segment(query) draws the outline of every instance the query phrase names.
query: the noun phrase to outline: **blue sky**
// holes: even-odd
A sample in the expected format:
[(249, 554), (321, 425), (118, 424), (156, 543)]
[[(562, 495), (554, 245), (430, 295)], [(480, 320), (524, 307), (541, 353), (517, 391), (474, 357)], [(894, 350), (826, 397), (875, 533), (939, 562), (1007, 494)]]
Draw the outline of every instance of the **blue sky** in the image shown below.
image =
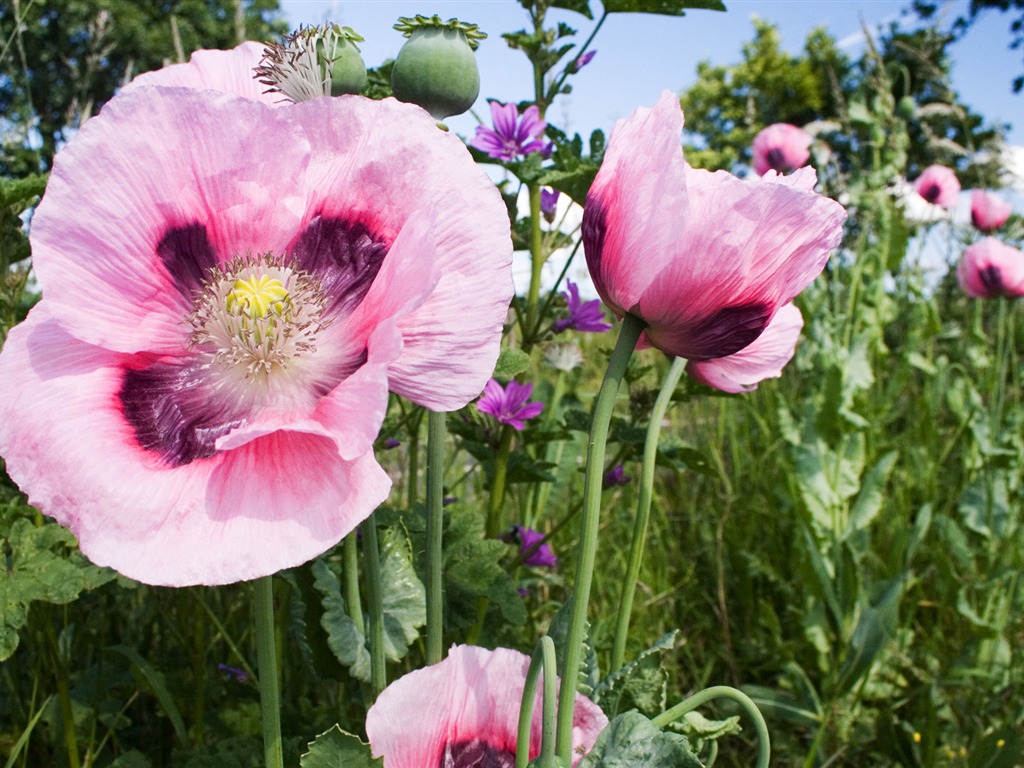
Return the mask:
[[(549, 119), (563, 129), (587, 134), (596, 127), (608, 131), (616, 119), (629, 115), (636, 107), (652, 104), (663, 90), (681, 91), (695, 82), (697, 62), (707, 59), (718, 65), (739, 62), (741, 45), (753, 38), (752, 15), (777, 23), (786, 50), (799, 52), (808, 31), (824, 25), (852, 57), (863, 49), (862, 22), (870, 29), (897, 19), (909, 1), (875, 0), (726, 0), (727, 13), (694, 10), (679, 18), (640, 14), (617, 14), (606, 21), (594, 43), (599, 55), (573, 80), (574, 93), (561, 97), (549, 113)], [(509, 49), (499, 35), (527, 26), (527, 14), (515, 0), (424, 2), (417, 0), (280, 0), (281, 7), (292, 26), (331, 20), (354, 27), (367, 40), (361, 46), (367, 65), (374, 66), (397, 53), (404, 39), (391, 26), (398, 17), (422, 13), (476, 23), (491, 36), (482, 42), (478, 54), (482, 84), (476, 113), (487, 116), (486, 96), (505, 101), (532, 98), (529, 63), (520, 52)], [(1008, 50), (1010, 17), (992, 11), (980, 19), (965, 38), (954, 46), (953, 83), (964, 102), (991, 121), (1015, 124), (1007, 136), (1011, 144), (1024, 144), (1024, 96), (1011, 93), (1010, 80), (1024, 69), (1020, 53)], [(578, 14), (553, 9), (548, 19), (564, 21), (580, 31), (576, 38), (582, 43), (594, 24)], [(470, 115), (448, 121), (453, 130), (471, 136), (476, 122)], [(967, 0), (958, 0), (943, 7), (950, 20), (967, 9)]]

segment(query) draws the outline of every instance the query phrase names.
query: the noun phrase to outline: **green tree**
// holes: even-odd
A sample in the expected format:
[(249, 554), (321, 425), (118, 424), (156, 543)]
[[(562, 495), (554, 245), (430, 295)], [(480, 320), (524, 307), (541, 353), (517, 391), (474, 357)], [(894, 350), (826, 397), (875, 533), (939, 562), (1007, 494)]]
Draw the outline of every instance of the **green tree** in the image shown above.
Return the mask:
[(101, 107), (121, 85), (139, 73), (185, 59), (197, 48), (230, 48), (242, 39), (273, 39), (286, 30), (276, 0), (15, 0), (0, 5), (0, 113), (6, 117), (0, 123), (4, 147), (0, 170), (3, 175), (22, 176), (30, 172), (49, 169), (56, 150), (84, 120)]

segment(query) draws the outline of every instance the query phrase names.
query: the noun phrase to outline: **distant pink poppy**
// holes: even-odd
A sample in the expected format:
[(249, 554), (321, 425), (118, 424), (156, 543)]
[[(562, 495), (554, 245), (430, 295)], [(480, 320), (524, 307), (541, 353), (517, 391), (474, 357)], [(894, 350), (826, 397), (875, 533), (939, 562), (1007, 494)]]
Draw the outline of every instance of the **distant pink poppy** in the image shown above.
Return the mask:
[[(514, 766), (519, 712), (530, 658), (524, 654), (501, 647), (493, 651), (471, 646), (454, 646), (445, 661), (409, 673), (395, 681), (382, 692), (367, 714), (366, 731), (374, 757), (383, 757), (384, 768), (419, 768), (439, 766)], [(598, 705), (577, 693), (573, 723), (573, 766), (592, 748), (608, 721)], [(541, 696), (538, 690), (533, 713), (530, 747), (530, 758), (539, 755), (542, 714)]]
[(681, 156), (680, 137), (683, 121), (677, 97), (667, 92), (652, 109), (643, 109), (615, 125), (602, 166), (587, 197), (583, 221), (583, 241), (590, 272), (602, 300), (620, 317), (628, 312), (648, 323), (640, 345), (650, 344), (668, 353), (700, 362), (737, 353), (761, 335), (779, 308), (789, 302), (817, 276), (842, 237), (843, 207), (813, 191), (817, 174), (809, 167), (784, 177), (770, 171), (760, 178), (741, 180), (723, 171), (713, 173), (689, 167)]
[(431, 408), (457, 409), (476, 396), (492, 372), (511, 293), (509, 223), (499, 195), (457, 138), (437, 130), (434, 120), (418, 107), (351, 96), (273, 108), (256, 100), (206, 90), (139, 86), (112, 99), (59, 154), (31, 230), (34, 263), (44, 298), (24, 323), (13, 329), (0, 356), (0, 450), (10, 475), (42, 511), (72, 528), (86, 556), (145, 583), (171, 585), (228, 583), (263, 576), (304, 562), (333, 546), (386, 498), (391, 483), (371, 451), (386, 409), (389, 388)]
[(993, 298), (998, 296), (1017, 297), (1024, 296), (1024, 253), (990, 236), (967, 248), (958, 266), (957, 275), (962, 290), (970, 296), (980, 298)]
[(806, 164), (810, 156), (809, 148), (813, 140), (811, 136), (801, 128), (787, 123), (775, 123), (761, 130), (754, 139), (752, 149), (755, 174), (762, 176), (769, 170), (780, 172), (796, 170)]
[(961, 189), (961, 185), (954, 171), (948, 167), (937, 165), (932, 165), (925, 169), (915, 182), (915, 190), (923, 199), (932, 204), (946, 208), (951, 208), (955, 206)]
[(971, 201), (971, 215), (973, 225), (982, 232), (991, 232), (999, 228), (1008, 220), (1012, 210), (1012, 205), (994, 194), (983, 190), (973, 190)]
[(792, 358), (803, 327), (803, 318), (798, 308), (793, 304), (787, 304), (780, 309), (760, 337), (740, 351), (726, 357), (700, 362), (688, 362), (686, 370), (689, 376), (706, 385), (725, 392), (734, 393), (753, 391), (762, 380), (781, 376), (783, 368)]

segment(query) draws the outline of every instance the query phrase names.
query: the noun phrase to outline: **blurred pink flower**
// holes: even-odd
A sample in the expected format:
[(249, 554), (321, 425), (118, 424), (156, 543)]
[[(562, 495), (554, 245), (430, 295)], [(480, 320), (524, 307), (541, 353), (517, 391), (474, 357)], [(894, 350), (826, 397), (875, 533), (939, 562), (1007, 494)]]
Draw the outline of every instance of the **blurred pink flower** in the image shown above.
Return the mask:
[(474, 397), (492, 372), (511, 289), (507, 214), (496, 191), (456, 138), (440, 132), (424, 110), (396, 102), (344, 97), (275, 108), (254, 99), (192, 88), (137, 85), (111, 100), (59, 154), (32, 228), (33, 259), (44, 299), (9, 336), (0, 358), (0, 449), (9, 473), (39, 509), (73, 529), (86, 556), (142, 582), (167, 585), (216, 584), (256, 578), (305, 562), (337, 543), (387, 497), (391, 482), (372, 455), (390, 389), (432, 408), (457, 409)]
[(780, 308), (771, 322), (759, 338), (740, 351), (726, 357), (700, 362), (689, 362), (686, 369), (689, 376), (706, 385), (725, 392), (734, 393), (753, 391), (762, 380), (781, 376), (782, 370), (792, 358), (803, 326), (803, 318), (798, 308), (792, 302)]
[[(446, 659), (437, 664), (410, 672), (387, 686), (367, 713), (366, 730), (373, 756), (383, 758), (383, 768), (421, 768), (439, 766), (509, 767), (514, 765), (520, 707), (530, 658), (524, 654), (504, 648), (492, 650), (463, 645), (452, 647)], [(573, 721), (573, 765), (577, 764), (592, 748), (608, 720), (597, 705), (581, 694), (577, 693)], [(533, 712), (529, 757), (534, 759), (540, 752), (542, 713), (539, 685)]]
[(932, 165), (925, 169), (915, 182), (915, 190), (923, 199), (932, 204), (946, 208), (951, 208), (955, 206), (961, 189), (961, 185), (954, 171), (948, 167), (937, 165)]
[(515, 103), (504, 104), (491, 100), (490, 105), (494, 129), (481, 125), (477, 126), (474, 138), (469, 142), (470, 146), (488, 154), (492, 158), (508, 162), (535, 152), (544, 153), (550, 151), (550, 144), (542, 139), (547, 123), (540, 118), (538, 106), (531, 105), (520, 116)]
[(811, 136), (801, 128), (787, 123), (775, 123), (761, 130), (754, 139), (752, 149), (755, 174), (762, 176), (769, 170), (781, 172), (796, 170), (806, 164), (810, 156), (809, 148), (813, 140)]
[(990, 236), (967, 248), (958, 266), (957, 275), (962, 290), (970, 296), (980, 298), (992, 298), (1000, 296), (1015, 297), (1024, 296), (1024, 253)]
[(971, 204), (971, 216), (973, 225), (982, 232), (990, 232), (999, 228), (1008, 220), (1013, 206), (993, 193), (978, 189), (972, 193)]
[(499, 422), (513, 427), (520, 431), (525, 427), (524, 421), (538, 416), (543, 411), (543, 403), (539, 402), (526, 403), (532, 394), (533, 384), (522, 384), (512, 379), (504, 389), (497, 380), (491, 379), (485, 386), (484, 393), (477, 402), (478, 411), (492, 415)]
[(652, 109), (642, 109), (615, 126), (604, 161), (587, 198), (583, 221), (583, 239), (590, 273), (604, 302), (620, 317), (628, 312), (648, 323), (640, 342), (687, 359), (700, 361), (732, 355), (752, 343), (764, 331), (780, 307), (788, 303), (822, 271), (831, 250), (840, 244), (845, 211), (837, 202), (813, 192), (817, 174), (807, 166), (786, 177), (770, 171), (760, 178), (741, 180), (723, 171), (712, 173), (687, 166), (679, 149), (683, 118), (676, 95), (666, 92)]

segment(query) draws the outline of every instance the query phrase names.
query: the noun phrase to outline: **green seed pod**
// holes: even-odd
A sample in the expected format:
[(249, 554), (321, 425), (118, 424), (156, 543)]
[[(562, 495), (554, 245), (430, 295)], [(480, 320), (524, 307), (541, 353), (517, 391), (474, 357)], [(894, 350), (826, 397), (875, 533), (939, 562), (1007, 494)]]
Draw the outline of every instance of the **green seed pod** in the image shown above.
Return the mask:
[(319, 41), (317, 47), (318, 60), (330, 77), (330, 96), (361, 93), (367, 82), (367, 73), (365, 64), (358, 49), (351, 39), (340, 37), (334, 41), (333, 51), (328, 51), (323, 40)]
[(302, 27), (284, 38), (281, 43), (269, 44), (256, 71), (259, 81), (269, 86), (268, 92), (281, 94), (284, 100), (295, 103), (320, 97), (360, 93), (367, 82), (366, 68), (356, 44), (364, 39), (350, 28), (331, 23), (315, 27)]
[(438, 121), (467, 111), (476, 100), (480, 87), (479, 72), (473, 51), (477, 46), (477, 41), (486, 36), (473, 25), (461, 23), (455, 18), (443, 23), (437, 15), (430, 18), (419, 15), (413, 18), (401, 18), (394, 27), (410, 38), (399, 52), (392, 71), (392, 89), (395, 97), (402, 101), (414, 103), (424, 108)]
[(909, 96), (905, 96), (900, 99), (897, 108), (898, 114), (905, 120), (909, 120), (914, 117), (916, 110), (916, 104), (913, 98)]

